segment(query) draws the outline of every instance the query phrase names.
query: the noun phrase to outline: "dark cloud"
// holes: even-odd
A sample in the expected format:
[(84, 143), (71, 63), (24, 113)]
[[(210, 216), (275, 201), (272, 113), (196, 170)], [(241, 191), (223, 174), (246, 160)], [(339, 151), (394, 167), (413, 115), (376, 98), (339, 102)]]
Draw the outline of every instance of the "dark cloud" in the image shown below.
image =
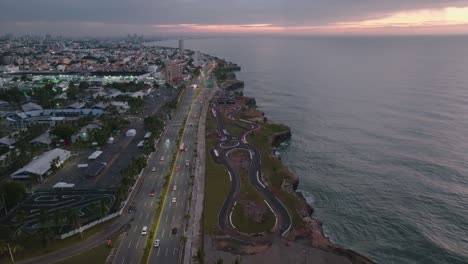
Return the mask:
[(39, 23), (36, 25), (55, 24), (68, 25), (73, 23), (78, 24), (84, 22), (111, 24), (142, 25), (167, 24), (240, 24), (269, 23), (280, 26), (297, 25), (322, 25), (337, 22), (342, 22), (374, 18), (400, 10), (468, 5), (468, 1), (450, 0), (233, 0), (229, 1), (215, 0), (0, 0), (0, 30), (6, 30), (16, 26), (15, 22), (26, 22)]

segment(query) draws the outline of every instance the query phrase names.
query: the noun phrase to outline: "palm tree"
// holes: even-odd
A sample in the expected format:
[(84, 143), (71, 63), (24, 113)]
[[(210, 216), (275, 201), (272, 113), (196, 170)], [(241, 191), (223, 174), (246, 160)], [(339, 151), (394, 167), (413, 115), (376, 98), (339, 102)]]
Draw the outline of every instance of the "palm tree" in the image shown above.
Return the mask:
[(49, 243), (53, 238), (54, 236), (54, 232), (52, 228), (48, 227), (42, 227), (39, 232), (42, 238), (45, 249), (46, 248), (48, 247)]
[(100, 200), (100, 205), (99, 210), (100, 208), (99, 214), (100, 212), (100, 218), (104, 217), (109, 211), (108, 205), (106, 204), (104, 200)]
[(13, 255), (19, 247), (18, 245), (10, 243), (9, 241), (5, 240), (0, 240), (0, 255), (2, 255), (9, 254), (11, 259), (12, 263), (14, 263), (14, 260)]
[(213, 263), (218, 264), (223, 264), (224, 263), (223, 259), (219, 258)]
[(45, 227), (48, 220), (48, 213), (47, 209), (41, 209), (39, 215), (39, 221), (41, 225), (41, 228)]
[(78, 210), (75, 208), (68, 208), (67, 215), (67, 221), (70, 226), (74, 229), (78, 227), (79, 227), (80, 223), (80, 219)]
[(193, 257), (193, 261), (196, 263), (200, 264), (204, 264), (204, 261), (205, 255), (203, 251), (199, 249), (197, 252), (197, 254)]

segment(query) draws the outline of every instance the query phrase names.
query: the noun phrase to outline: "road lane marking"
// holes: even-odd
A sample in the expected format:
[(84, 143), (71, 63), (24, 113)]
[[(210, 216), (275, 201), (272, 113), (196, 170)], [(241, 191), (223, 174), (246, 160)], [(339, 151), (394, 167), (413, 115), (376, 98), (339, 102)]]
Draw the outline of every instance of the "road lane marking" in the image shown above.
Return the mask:
[[(158, 217), (154, 234), (153, 235), (153, 240), (156, 235), (160, 224), (161, 218), (162, 217)], [(188, 111), (188, 116), (190, 116), (193, 110), (191, 106), (184, 112), (177, 112), (181, 115), (187, 113)], [(168, 193), (169, 190), (166, 188), (167, 189), (163, 189), (163, 204), (165, 203)], [(173, 177), (175, 167), (171, 167), (173, 168), (169, 168), (170, 172), (169, 183), (171, 182)], [(187, 126), (186, 125), (182, 127), (182, 139), (183, 137), (184, 139)], [(179, 157), (180, 151), (177, 151), (176, 156), (176, 161)], [(153, 249), (153, 247), (151, 247), (148, 255), (151, 256), (151, 253)], [(198, 95), (197, 95), (191, 100), (193, 104), (193, 101), (197, 99)], [(165, 207), (163, 207), (161, 211), (161, 214), (163, 214), (165, 209)], [(146, 264), (149, 264), (149, 257), (146, 261)]]
[(122, 264), (124, 264), (125, 260), (125, 256), (122, 261)]
[(138, 239), (136, 246), (134, 247), (137, 249), (138, 249), (139, 241)]
[(132, 241), (130, 241), (128, 247), (129, 249), (132, 243)]
[(265, 186), (261, 181), (259, 177), (259, 171), (257, 171), (257, 179), (260, 185), (264, 188), (267, 188)]
[(145, 208), (147, 204), (147, 201), (145, 201), (144, 206)]
[(135, 233), (137, 230), (137, 226), (135, 226)]
[(175, 247), (173, 250), (173, 257), (175, 255), (176, 249)]
[(165, 238), (164, 237), (165, 230), (163, 228), (161, 238)]
[(175, 218), (175, 214), (174, 216), (173, 214), (172, 223), (174, 223)]
[(169, 255), (168, 254), (168, 248), (166, 248), (165, 256)]
[(232, 182), (232, 176), (229, 170), (228, 172), (230, 181)]
[(235, 225), (233, 224), (232, 219), (232, 214), (234, 210), (234, 206), (229, 216), (229, 220), (231, 225), (232, 226), (236, 229), (237, 229)]
[(153, 204), (154, 200), (152, 200), (150, 204), (150, 207), (153, 207)]
[(270, 205), (265, 199), (264, 201), (270, 209), (274, 215), (275, 217), (275, 224), (273, 228), (271, 229), (274, 230), (276, 228), (278, 219), (275, 212), (274, 212), (272, 207)]
[(168, 216), (168, 215), (166, 215), (165, 221), (167, 224)]
[(160, 253), (160, 248), (158, 248), (157, 255), (158, 257)]

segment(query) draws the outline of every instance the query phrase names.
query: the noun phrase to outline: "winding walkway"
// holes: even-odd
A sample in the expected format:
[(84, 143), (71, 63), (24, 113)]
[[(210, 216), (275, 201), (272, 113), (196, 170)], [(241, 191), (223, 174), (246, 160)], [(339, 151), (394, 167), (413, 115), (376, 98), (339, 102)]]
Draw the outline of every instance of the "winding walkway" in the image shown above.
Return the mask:
[[(229, 153), (234, 150), (244, 150), (250, 152), (250, 163), (248, 173), (248, 177), (250, 182), (262, 197), (267, 205), (272, 211), (276, 218), (276, 223), (272, 230), (274, 235), (284, 236), (290, 230), (292, 222), (289, 212), (279, 199), (273, 194), (261, 180), (262, 171), (261, 170), (261, 156), (258, 150), (247, 142), (247, 135), (261, 127), (258, 124), (240, 119), (239, 121), (247, 124), (250, 129), (244, 132), (240, 138), (235, 137), (229, 133), (225, 127), (222, 113), (220, 107), (214, 107), (211, 112), (216, 119), (218, 132), (220, 140), (214, 149), (217, 154), (216, 158), (227, 168), (231, 179), (231, 189), (220, 211), (219, 216), (218, 223), (221, 229), (227, 234), (239, 240), (246, 242), (257, 240), (271, 240), (272, 236), (257, 237), (254, 239), (250, 236), (237, 230), (232, 223), (231, 217), (233, 209), (236, 204), (240, 194), (240, 177), (234, 168), (229, 158)], [(235, 120), (231, 115), (240, 109), (235, 107), (228, 111), (225, 116), (229, 119)]]

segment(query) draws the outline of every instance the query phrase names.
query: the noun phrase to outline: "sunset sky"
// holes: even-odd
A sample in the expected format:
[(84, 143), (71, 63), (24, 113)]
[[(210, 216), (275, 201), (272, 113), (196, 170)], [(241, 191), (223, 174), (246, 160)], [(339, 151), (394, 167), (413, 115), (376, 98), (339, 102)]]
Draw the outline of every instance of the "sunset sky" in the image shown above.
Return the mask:
[(340, 34), (377, 34), (381, 35), (408, 34), (468, 34), (468, 1), (446, 0), (291, 0), (236, 0), (230, 1), (212, 0), (61, 0), (0, 0), (0, 33), (37, 34), (47, 33), (67, 35), (112, 36), (133, 33), (149, 35), (165, 34), (170, 35), (237, 34), (280, 34), (291, 35)]

